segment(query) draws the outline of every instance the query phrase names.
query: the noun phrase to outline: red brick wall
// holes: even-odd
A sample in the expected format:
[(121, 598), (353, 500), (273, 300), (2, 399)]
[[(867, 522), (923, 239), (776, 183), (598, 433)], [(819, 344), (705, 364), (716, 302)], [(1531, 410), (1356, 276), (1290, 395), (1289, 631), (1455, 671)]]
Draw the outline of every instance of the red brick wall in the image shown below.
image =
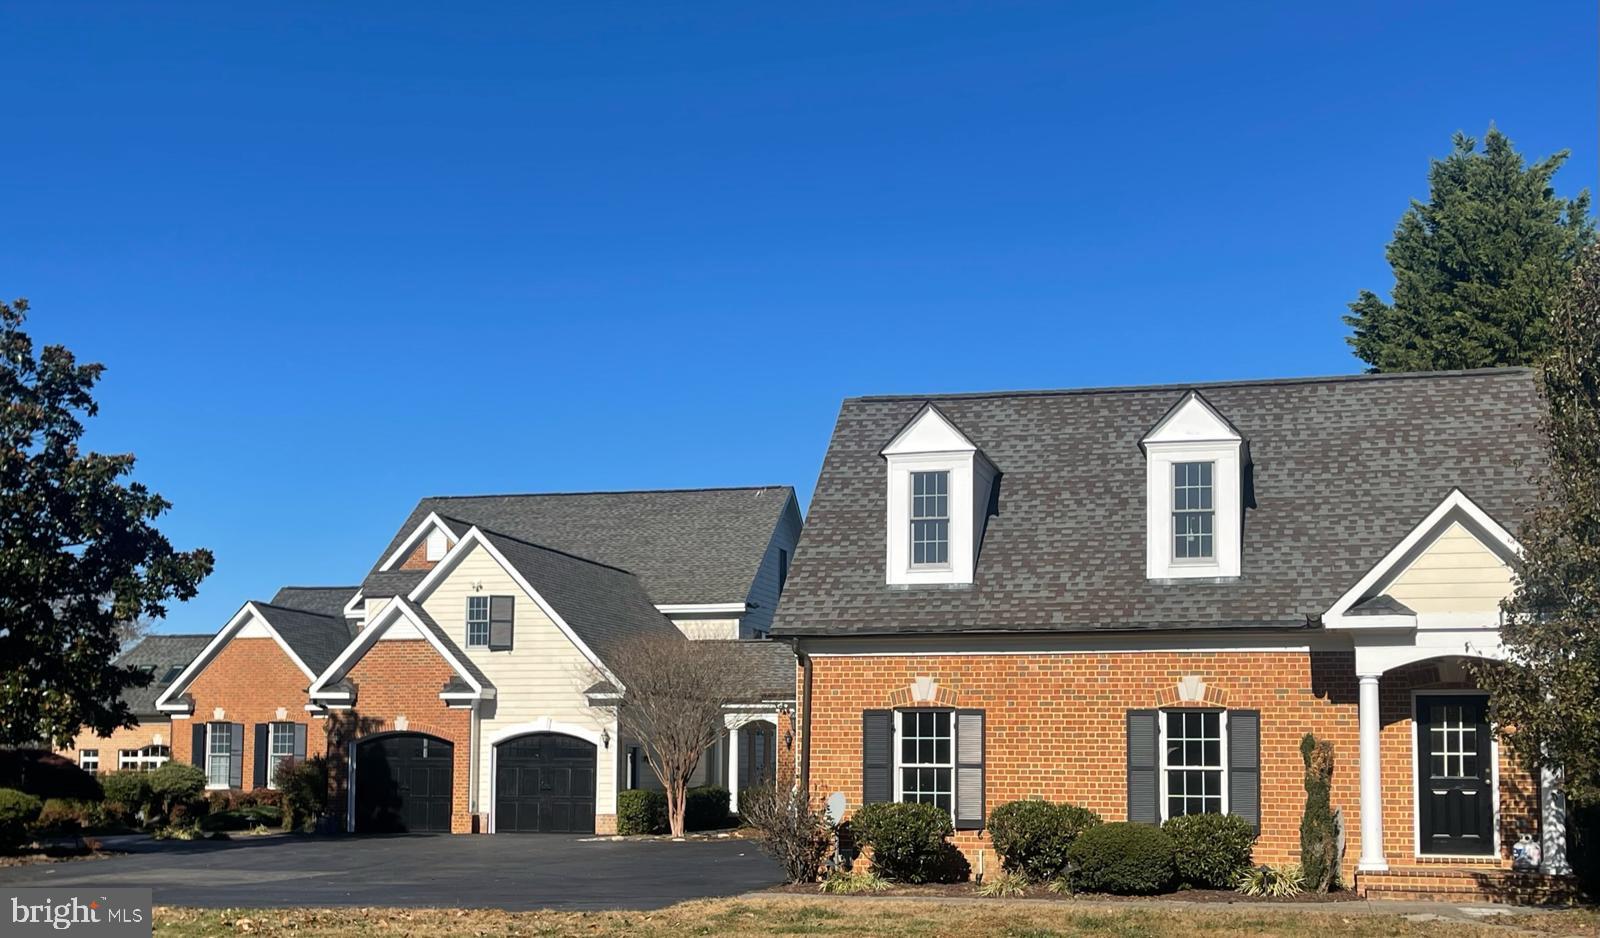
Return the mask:
[(397, 569), (406, 570), (428, 570), (433, 568), (437, 562), (428, 560), (426, 554), (426, 545), (427, 539), (425, 536), (400, 563)]
[[(1256, 849), (1257, 862), (1281, 863), (1298, 861), (1298, 831), (1304, 796), (1300, 739), (1308, 730), (1333, 743), (1335, 754), (1332, 805), (1344, 809), (1346, 836), (1345, 880), (1349, 882), (1360, 851), (1357, 688), (1351, 652), (1152, 653), (813, 658), (810, 789), (817, 801), (841, 791), (852, 807), (861, 803), (861, 711), (907, 704), (909, 684), (920, 676), (938, 681), (942, 704), (987, 711), (987, 809), (1011, 800), (1036, 797), (1085, 805), (1112, 821), (1126, 818), (1126, 710), (1177, 705), (1176, 683), (1184, 676), (1197, 675), (1206, 683), (1208, 705), (1261, 711), (1261, 836)], [(1392, 862), (1411, 862), (1409, 715), (1389, 712), (1384, 733), (1386, 805), (1385, 848)], [(980, 847), (996, 862), (985, 834), (960, 831), (955, 840), (976, 866)], [(1509, 823), (1530, 824), (1526, 803), (1511, 798), (1503, 809)]]
[(329, 717), (329, 732), (339, 758), (335, 767), (336, 793), (334, 805), (341, 814), (347, 805), (344, 784), (348, 769), (343, 763), (349, 751), (347, 744), (377, 734), (399, 730), (398, 718), (405, 717), (405, 731), (425, 733), (453, 743), (453, 760), (451, 828), (456, 833), (473, 832), (473, 819), (470, 811), (471, 711), (466, 708), (448, 708), (437, 695), (454, 673), (429, 642), (421, 639), (376, 640), (347, 675), (357, 686), (357, 706), (349, 711), (336, 711)]
[(310, 679), (292, 662), (273, 638), (233, 638), (192, 682), (187, 692), (196, 702), (192, 719), (173, 721), (172, 759), (192, 764), (192, 726), (213, 720), (216, 707), (224, 710), (222, 721), (245, 724), (242, 787), (254, 788), (254, 724), (278, 721), (277, 709), (284, 708), (284, 721), (307, 724), (307, 756), (316, 756), (325, 753), (325, 736), (320, 723), (304, 710)]
[(173, 746), (170, 720), (163, 718), (158, 718), (130, 727), (118, 728), (108, 736), (99, 736), (91, 731), (81, 732), (75, 739), (71, 747), (55, 750), (59, 754), (77, 764), (80, 750), (87, 749), (99, 750), (99, 772), (115, 771), (118, 767), (118, 751), (124, 749), (136, 750), (154, 744), (154, 737), (159, 736), (162, 745)]

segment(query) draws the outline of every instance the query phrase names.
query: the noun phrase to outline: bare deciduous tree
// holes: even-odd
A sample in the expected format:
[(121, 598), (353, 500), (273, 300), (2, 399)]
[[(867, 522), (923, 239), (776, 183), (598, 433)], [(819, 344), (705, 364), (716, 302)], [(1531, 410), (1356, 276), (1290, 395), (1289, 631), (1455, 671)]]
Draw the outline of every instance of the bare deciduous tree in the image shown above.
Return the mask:
[(614, 711), (620, 730), (643, 745), (651, 765), (663, 786), (672, 836), (683, 836), (685, 829), (685, 806), (689, 780), (701, 759), (725, 731), (725, 712), (730, 704), (752, 701), (757, 695), (756, 682), (730, 642), (694, 641), (671, 635), (641, 636), (607, 655), (607, 665), (624, 685)]

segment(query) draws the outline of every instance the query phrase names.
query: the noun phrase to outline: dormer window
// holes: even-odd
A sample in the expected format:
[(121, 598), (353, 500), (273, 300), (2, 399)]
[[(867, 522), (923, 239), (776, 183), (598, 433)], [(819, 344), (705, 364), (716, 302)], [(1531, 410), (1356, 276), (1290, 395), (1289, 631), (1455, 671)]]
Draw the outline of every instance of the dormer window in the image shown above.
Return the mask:
[(912, 566), (949, 566), (949, 471), (920, 471), (911, 473), (912, 483), (911, 530)]
[(1236, 429), (1197, 392), (1190, 392), (1180, 399), (1141, 441), (1147, 460), (1147, 577), (1154, 580), (1239, 577), (1241, 570), (1243, 487), (1245, 456), (1244, 441)]

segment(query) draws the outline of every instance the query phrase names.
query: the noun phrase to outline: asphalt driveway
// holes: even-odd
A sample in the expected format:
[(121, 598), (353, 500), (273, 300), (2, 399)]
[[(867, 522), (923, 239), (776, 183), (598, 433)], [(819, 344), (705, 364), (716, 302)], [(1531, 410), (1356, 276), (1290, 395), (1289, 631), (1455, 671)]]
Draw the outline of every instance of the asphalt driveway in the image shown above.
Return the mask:
[(425, 906), (519, 910), (542, 908), (603, 909), (649, 909), (689, 899), (731, 895), (772, 885), (782, 878), (777, 866), (752, 843), (736, 839), (674, 843), (663, 841), (588, 841), (557, 835), (267, 837), (221, 842), (145, 842), (129, 845), (130, 853), (112, 858), (0, 869), (0, 886), (153, 887), (156, 904), (211, 907), (350, 906)]

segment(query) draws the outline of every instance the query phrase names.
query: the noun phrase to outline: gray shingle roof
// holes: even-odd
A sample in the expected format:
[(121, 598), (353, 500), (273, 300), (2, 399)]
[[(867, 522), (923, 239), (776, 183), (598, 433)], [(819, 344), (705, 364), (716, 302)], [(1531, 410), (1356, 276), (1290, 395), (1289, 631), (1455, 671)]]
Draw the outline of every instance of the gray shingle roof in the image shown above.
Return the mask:
[(361, 590), (365, 597), (371, 598), (388, 597), (409, 594), (427, 574), (427, 570), (392, 570), (390, 571), (375, 571), (369, 574), (361, 586)]
[[(1266, 381), (1074, 391), (851, 399), (841, 407), (773, 634), (886, 634), (924, 632), (1129, 629), (1295, 625), (1323, 612), (1456, 487), (1514, 532), (1533, 496), (1529, 462), (1539, 459), (1538, 399), (1531, 373), (1526, 369)], [(1139, 438), (1192, 386), (1244, 435), (1251, 461), (1243, 535), (1243, 574), (1234, 582), (1151, 582), (1145, 578), (1145, 466)], [(891, 588), (884, 584), (885, 463), (877, 454), (905, 422), (928, 402), (934, 402), (1000, 469), (998, 514), (989, 518), (971, 588)]]
[(656, 609), (637, 578), (631, 573), (484, 529), (484, 536), (550, 605), (602, 662), (608, 662), (609, 655), (633, 638), (650, 635), (681, 639), (681, 631)]
[(116, 659), (115, 664), (127, 667), (148, 669), (154, 678), (146, 687), (125, 689), (121, 697), (134, 715), (142, 717), (158, 717), (155, 701), (177, 675), (175, 671), (182, 669), (200, 653), (212, 639), (213, 635), (164, 635), (155, 634), (147, 636)]
[(1389, 595), (1384, 594), (1362, 600), (1347, 610), (1345, 614), (1353, 616), (1397, 615), (1415, 615), (1414, 610)]
[(787, 643), (769, 640), (701, 640), (700, 644), (725, 646), (732, 649), (746, 673), (753, 677), (761, 700), (794, 700), (796, 692), (796, 660), (792, 647)]
[(254, 606), (312, 671), (318, 675), (335, 659), (348, 643), (352, 636), (350, 628), (342, 616), (320, 615), (302, 610), (257, 601)]
[[(520, 540), (635, 573), (655, 604), (744, 602), (774, 530), (793, 491), (789, 485), (741, 488), (423, 498), (378, 558), (379, 566), (432, 511), (451, 524), (477, 525)], [(376, 565), (361, 587), (368, 596), (397, 595), (422, 578), (379, 572)]]
[(344, 617), (344, 607), (357, 590), (357, 586), (285, 586), (278, 591), (269, 603), (273, 605), (340, 618)]

